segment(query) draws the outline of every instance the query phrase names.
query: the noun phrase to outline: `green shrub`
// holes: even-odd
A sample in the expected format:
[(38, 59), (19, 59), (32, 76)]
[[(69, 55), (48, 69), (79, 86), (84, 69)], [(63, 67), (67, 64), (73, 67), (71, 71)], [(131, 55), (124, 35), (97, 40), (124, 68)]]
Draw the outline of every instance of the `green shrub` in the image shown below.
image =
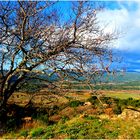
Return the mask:
[(26, 130), (22, 130), (19, 135), (22, 136), (27, 137), (28, 135), (28, 131)]
[(27, 82), (20, 87), (19, 91), (30, 93), (38, 92), (39, 90), (43, 88), (43, 87), (40, 83), (36, 84), (38, 83), (35, 84), (35, 80), (34, 82), (30, 81), (32, 82), (29, 81)]
[(113, 108), (113, 112), (118, 115), (119, 114), (123, 113), (122, 112), (122, 110), (121, 106), (116, 106)]
[(37, 128), (33, 130), (32, 130), (30, 134), (31, 134), (31, 137), (37, 137), (43, 134), (44, 133), (43, 128)]
[(134, 100), (129, 101), (131, 100), (128, 101), (129, 105), (133, 106), (134, 107), (140, 107), (140, 100), (136, 100), (132, 99)]
[(41, 121), (47, 124), (49, 123), (49, 119), (48, 114), (38, 114), (36, 118), (36, 119)]
[(44, 133), (46, 134), (41, 137), (44, 139), (49, 139), (54, 137), (54, 136), (53, 132), (46, 132), (48, 133)]
[(133, 103), (135, 107), (140, 107), (140, 100), (134, 100), (134, 103)]
[(93, 97), (90, 97), (87, 101), (91, 102), (93, 105), (98, 105), (99, 103), (99, 101), (96, 96), (91, 96)]
[(114, 139), (118, 137), (119, 133), (119, 131), (117, 130), (111, 130), (113, 131), (109, 130), (106, 130), (105, 135), (106, 138), (110, 139)]
[(134, 138), (139, 139), (140, 139), (140, 128), (139, 129), (138, 127), (134, 133)]
[(113, 98), (109, 97), (102, 97), (101, 99), (103, 103), (105, 103), (109, 105), (112, 105), (114, 102)]
[(84, 102), (78, 101), (80, 100), (77, 100), (69, 102), (69, 106), (72, 107), (77, 107), (84, 104), (82, 103)]
[(48, 126), (45, 130), (45, 134), (41, 137), (44, 139), (49, 139), (54, 137), (54, 132), (53, 127), (55, 126), (52, 125), (50, 126)]
[(129, 99), (114, 99), (115, 102), (117, 106), (121, 107), (122, 109), (126, 107), (127, 106), (140, 107), (140, 100), (136, 100), (132, 98), (127, 98)]
[(84, 117), (86, 120), (93, 120), (97, 118), (98, 117), (88, 115)]
[(52, 105), (54, 106), (50, 106), (49, 109), (49, 115), (53, 115), (58, 113), (60, 109), (57, 105)]
[(62, 122), (64, 123), (69, 120), (69, 117), (65, 116), (62, 116), (61, 119)]
[(42, 121), (47, 124), (49, 123), (49, 119), (47, 111), (43, 108), (38, 108), (36, 112), (32, 115), (33, 118), (38, 120)]

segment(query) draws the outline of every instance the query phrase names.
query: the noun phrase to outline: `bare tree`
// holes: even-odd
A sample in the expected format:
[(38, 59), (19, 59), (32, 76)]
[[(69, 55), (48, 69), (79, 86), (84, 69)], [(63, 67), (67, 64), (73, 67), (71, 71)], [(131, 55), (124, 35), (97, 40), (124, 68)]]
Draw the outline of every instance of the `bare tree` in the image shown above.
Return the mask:
[[(15, 2), (0, 2), (0, 71), (1, 75), (0, 82), (0, 110), (4, 109), (9, 98), (19, 86), (22, 86), (27, 79), (36, 77), (42, 73), (50, 77), (54, 75), (58, 78), (53, 82), (46, 78), (45, 81), (52, 84), (56, 86), (56, 82), (62, 83), (73, 80), (85, 81), (89, 84), (94, 78), (101, 75), (104, 70), (110, 72), (109, 68), (113, 60), (112, 52), (110, 48), (110, 45), (115, 38), (114, 33), (105, 33), (104, 28), (100, 27), (96, 13), (100, 10), (94, 6), (90, 6), (91, 2), (74, 2), (69, 13), (69, 17), (62, 17), (58, 10), (57, 2), (43, 2), (21, 1)], [(80, 79), (81, 76), (85, 77)]]

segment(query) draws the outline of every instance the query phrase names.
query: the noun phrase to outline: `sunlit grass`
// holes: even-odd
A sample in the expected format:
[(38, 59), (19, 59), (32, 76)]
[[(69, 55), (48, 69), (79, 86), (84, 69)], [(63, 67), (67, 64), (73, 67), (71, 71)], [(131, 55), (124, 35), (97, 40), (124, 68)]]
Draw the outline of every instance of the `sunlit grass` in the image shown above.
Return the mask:
[(133, 94), (131, 90), (131, 93), (128, 89), (128, 92), (127, 90), (125, 91), (105, 91), (105, 96), (116, 98), (125, 99), (129, 98), (140, 99), (140, 93), (137, 93), (137, 91), (132, 91), (134, 92)]

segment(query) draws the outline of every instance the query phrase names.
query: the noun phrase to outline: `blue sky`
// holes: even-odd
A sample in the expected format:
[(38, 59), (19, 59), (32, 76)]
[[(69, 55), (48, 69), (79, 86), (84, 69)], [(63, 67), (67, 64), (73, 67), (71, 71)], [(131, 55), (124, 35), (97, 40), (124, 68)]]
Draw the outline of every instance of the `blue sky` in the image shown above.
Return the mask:
[[(114, 44), (113, 48), (115, 48), (123, 59), (122, 65), (129, 71), (139, 71), (140, 73), (140, 0), (130, 1), (132, 0), (126, 1), (119, 0), (109, 1), (103, 0), (105, 8), (102, 11), (98, 13), (98, 19), (101, 26), (106, 26), (105, 31), (108, 32), (117, 32), (119, 33), (119, 37), (118, 39)], [(64, 18), (68, 17), (70, 10), (71, 2), (69, 1), (60, 1), (57, 8), (58, 8), (60, 13), (64, 14)], [(101, 2), (100, 0), (97, 1)]]
[[(106, 26), (105, 31), (108, 32), (117, 32), (119, 37), (117, 41), (115, 42), (113, 47), (118, 50), (118, 52), (120, 55), (120, 57), (123, 57), (122, 67), (127, 67), (125, 68), (129, 71), (139, 71), (140, 73), (140, 1), (137, 0), (133, 1), (124, 1), (120, 0), (112, 1), (108, 1), (104, 0), (103, 2), (105, 7), (103, 11), (99, 12), (97, 16), (98, 16), (99, 24), (100, 22), (101, 26)], [(60, 6), (60, 12), (62, 12), (65, 16), (66, 18), (70, 8), (71, 2), (67, 1), (61, 1), (59, 5), (57, 6)], [(98, 1), (101, 2), (100, 0)]]
[(119, 33), (119, 37), (117, 41), (115, 42), (114, 43), (115, 47), (123, 58), (122, 66), (126, 67), (127, 71), (135, 71), (140, 72), (140, 1), (136, 0), (138, 1), (105, 1), (105, 9), (100, 13), (98, 15), (100, 21), (102, 26), (107, 25), (106, 30), (106, 32), (117, 32)]

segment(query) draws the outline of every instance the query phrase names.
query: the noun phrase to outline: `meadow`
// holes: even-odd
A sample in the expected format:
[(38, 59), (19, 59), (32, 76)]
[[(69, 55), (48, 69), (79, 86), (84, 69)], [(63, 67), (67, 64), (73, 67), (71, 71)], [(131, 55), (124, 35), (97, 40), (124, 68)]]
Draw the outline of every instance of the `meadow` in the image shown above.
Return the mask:
[[(9, 106), (8, 119), (6, 127), (3, 134), (2, 133), (1, 138), (7, 138), (30, 139), (34, 138), (45, 139), (140, 139), (140, 123), (139, 125), (140, 117), (140, 95), (139, 86), (140, 82), (136, 81), (128, 81), (121, 83), (105, 83), (94, 86), (94, 92), (91, 92), (85, 85), (75, 84), (74, 82), (73, 86), (69, 92), (58, 94), (49, 92), (46, 88), (36, 92), (36, 96), (32, 96), (34, 92), (23, 92), (19, 91), (15, 92), (8, 102)], [(28, 101), (32, 98), (31, 102)]]

